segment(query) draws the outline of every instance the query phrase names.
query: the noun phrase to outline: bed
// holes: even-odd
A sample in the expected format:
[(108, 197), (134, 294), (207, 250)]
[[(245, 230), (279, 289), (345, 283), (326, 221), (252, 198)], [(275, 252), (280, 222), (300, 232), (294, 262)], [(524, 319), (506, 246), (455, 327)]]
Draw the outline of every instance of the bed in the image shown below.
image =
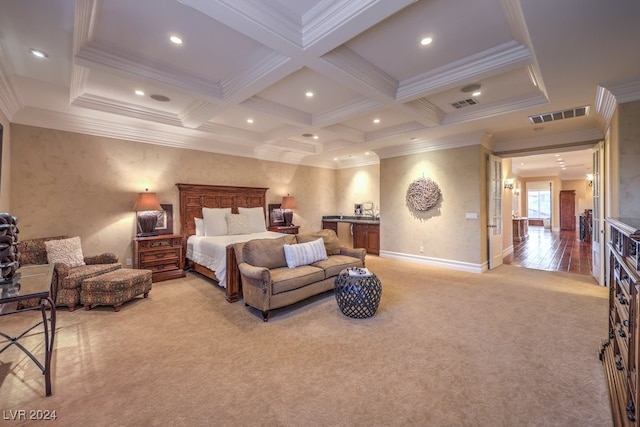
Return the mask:
[(266, 231), (258, 233), (231, 235), (222, 235), (213, 237), (203, 236), (196, 236), (195, 218), (203, 218), (203, 208), (231, 208), (232, 213), (239, 213), (239, 208), (261, 208), (263, 221), (266, 213), (266, 192), (269, 188), (225, 186), (176, 183), (179, 190), (180, 210), (180, 233), (184, 236), (185, 258), (187, 267), (217, 282), (220, 287), (225, 288), (227, 302), (237, 302), (241, 296), (240, 278), (232, 243), (242, 242), (260, 238), (276, 238), (286, 234)]

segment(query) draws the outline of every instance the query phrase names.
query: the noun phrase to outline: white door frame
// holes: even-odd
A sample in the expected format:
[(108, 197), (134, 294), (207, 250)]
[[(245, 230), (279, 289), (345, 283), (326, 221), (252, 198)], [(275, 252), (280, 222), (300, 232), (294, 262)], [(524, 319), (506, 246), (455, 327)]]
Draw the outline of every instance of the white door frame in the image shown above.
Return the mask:
[(493, 269), (503, 264), (503, 230), (502, 207), (503, 189), (502, 158), (489, 154), (487, 164), (487, 182), (488, 204), (487, 226), (488, 252), (488, 268)]

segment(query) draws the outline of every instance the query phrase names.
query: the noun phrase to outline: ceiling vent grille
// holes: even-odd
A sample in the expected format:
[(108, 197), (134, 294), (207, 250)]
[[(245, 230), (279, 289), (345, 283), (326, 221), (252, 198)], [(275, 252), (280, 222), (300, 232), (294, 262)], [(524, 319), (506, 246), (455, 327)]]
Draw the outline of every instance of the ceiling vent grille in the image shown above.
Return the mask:
[(461, 101), (455, 102), (451, 104), (454, 108), (459, 109), (470, 106), (478, 104), (477, 100), (473, 98), (469, 98)]
[(551, 122), (566, 119), (577, 117), (585, 116), (589, 114), (589, 106), (583, 106), (571, 109), (560, 111), (548, 113), (544, 113), (539, 115), (529, 116), (529, 119), (532, 124), (539, 124)]

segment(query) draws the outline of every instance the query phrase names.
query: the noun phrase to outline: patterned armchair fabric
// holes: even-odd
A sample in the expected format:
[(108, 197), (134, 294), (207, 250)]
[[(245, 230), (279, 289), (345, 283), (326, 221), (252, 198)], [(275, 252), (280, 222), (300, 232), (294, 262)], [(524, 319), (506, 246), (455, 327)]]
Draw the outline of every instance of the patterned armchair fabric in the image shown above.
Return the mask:
[[(100, 255), (83, 257), (86, 265), (77, 267), (72, 267), (59, 263), (54, 264), (54, 271), (51, 286), (51, 295), (57, 306), (66, 305), (72, 312), (80, 301), (80, 289), (82, 280), (122, 268), (117, 255), (112, 253), (104, 253)], [(48, 264), (45, 242), (50, 240), (65, 239), (66, 235), (25, 240), (18, 243), (18, 248), (20, 265), (39, 264)], [(24, 306), (32, 305), (27, 302)]]

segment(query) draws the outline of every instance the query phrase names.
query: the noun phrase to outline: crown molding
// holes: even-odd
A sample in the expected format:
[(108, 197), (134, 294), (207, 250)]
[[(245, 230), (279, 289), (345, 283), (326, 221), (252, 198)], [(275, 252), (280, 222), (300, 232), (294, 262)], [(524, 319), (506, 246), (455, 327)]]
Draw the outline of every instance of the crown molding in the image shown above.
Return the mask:
[(370, 111), (380, 108), (382, 104), (364, 97), (345, 104), (344, 104), (334, 109), (313, 115), (312, 121), (314, 126), (324, 127), (342, 122), (351, 118), (360, 116)]
[(397, 94), (397, 99), (405, 102), (451, 88), (465, 81), (476, 80), (490, 74), (502, 73), (516, 68), (529, 65), (532, 59), (531, 51), (525, 46), (514, 41), (509, 41), (497, 46), (475, 54), (425, 73), (420, 74), (400, 82)]
[(326, 73), (338, 71), (343, 74), (347, 75), (350, 79), (355, 79), (360, 84), (381, 94), (389, 100), (393, 100), (398, 87), (398, 81), (394, 78), (372, 64), (345, 46), (341, 46), (333, 50), (322, 56), (321, 60), (325, 61), (332, 66), (333, 70), (324, 70), (321, 72)]
[(538, 93), (488, 104), (481, 104), (473, 107), (476, 108), (458, 110), (448, 113), (442, 121), (442, 125), (456, 124), (490, 117), (498, 115), (504, 114), (542, 105), (546, 105), (550, 102), (542, 93)]
[(91, 68), (97, 65), (113, 69), (145, 78), (154, 80), (167, 85), (187, 90), (200, 97), (211, 97), (217, 101), (222, 99), (222, 89), (218, 83), (173, 70), (164, 69), (160, 70), (152, 64), (139, 59), (128, 58), (113, 52), (110, 52), (108, 48), (94, 44), (83, 46), (79, 51), (75, 57), (75, 61), (78, 65), (82, 65)]
[(433, 151), (477, 145), (486, 146), (487, 142), (487, 134), (483, 131), (478, 131), (449, 137), (426, 139), (422, 138), (406, 144), (382, 148), (372, 150), (377, 154), (380, 159), (416, 154)]
[(597, 91), (595, 104), (596, 110), (605, 128), (609, 127), (614, 113), (618, 105), (628, 102), (632, 102), (640, 100), (640, 76), (630, 79), (602, 84), (598, 86)]

